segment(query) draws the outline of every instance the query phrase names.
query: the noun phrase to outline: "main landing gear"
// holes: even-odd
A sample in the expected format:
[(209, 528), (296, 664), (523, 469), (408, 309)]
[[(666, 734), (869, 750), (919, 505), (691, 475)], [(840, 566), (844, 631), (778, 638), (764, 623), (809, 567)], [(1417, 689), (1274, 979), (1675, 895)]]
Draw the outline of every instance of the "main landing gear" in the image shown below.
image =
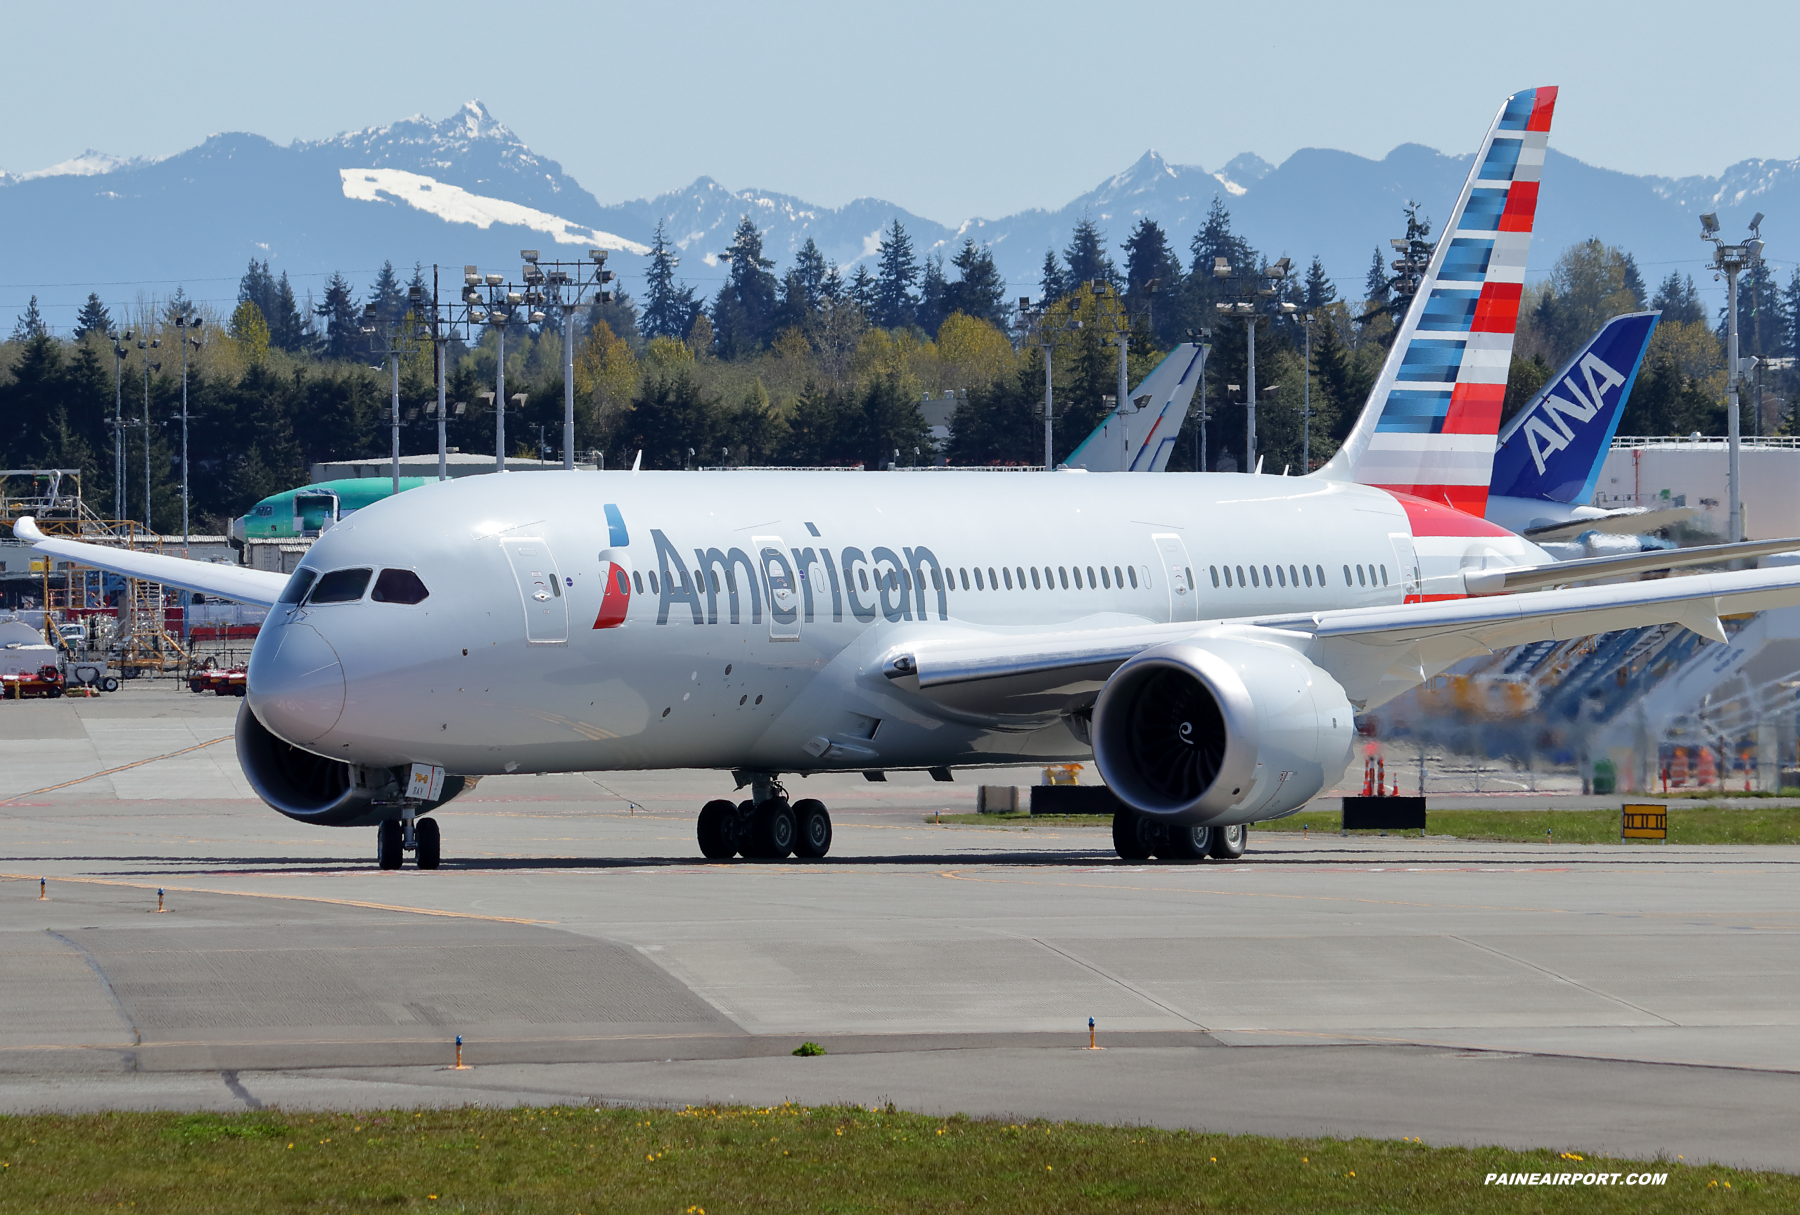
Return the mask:
[(1169, 824), (1131, 810), (1115, 811), (1112, 828), (1115, 850), (1122, 860), (1198, 861), (1209, 857), (1222, 860), (1237, 860), (1244, 854), (1247, 838), (1247, 827), (1240, 824), (1225, 826), (1190, 826)]
[(832, 843), (832, 825), (826, 806), (814, 798), (790, 803), (784, 789), (773, 779), (757, 779), (752, 785), (753, 798), (736, 804), (726, 799), (710, 801), (702, 808), (697, 825), (698, 842), (704, 857), (721, 861), (739, 854), (753, 860), (781, 860), (791, 855), (803, 859), (825, 858)]
[(414, 809), (409, 807), (404, 810), (402, 819), (385, 821), (378, 826), (377, 857), (379, 869), (394, 870), (402, 868), (405, 852), (413, 852), (419, 869), (435, 869), (439, 867), (441, 853), (439, 824), (431, 818), (419, 819)]

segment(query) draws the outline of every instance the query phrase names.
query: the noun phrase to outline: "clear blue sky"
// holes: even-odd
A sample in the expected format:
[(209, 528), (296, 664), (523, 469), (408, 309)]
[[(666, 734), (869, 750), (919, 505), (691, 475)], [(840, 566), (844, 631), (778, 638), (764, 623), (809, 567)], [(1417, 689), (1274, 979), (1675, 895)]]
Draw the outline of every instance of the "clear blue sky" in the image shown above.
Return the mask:
[[(173, 154), (218, 131), (251, 130), (285, 144), (422, 113), (437, 119), (476, 96), (535, 149), (555, 158), (604, 203), (653, 194), (710, 174), (729, 187), (778, 189), (826, 206), (873, 194), (942, 222), (1062, 204), (1154, 147), (1172, 160), (1215, 168), (1244, 150), (1278, 163), (1300, 146), (1327, 146), (1376, 157), (1409, 140), (1460, 154), (1506, 93), (1542, 83), (1562, 86), (1554, 142), (1583, 161), (1635, 173), (1712, 174), (1745, 157), (1800, 157), (1800, 79), (1784, 65), (1800, 33), (1800, 5), (1754, 2), (1714, 8), (1649, 0), (1633, 4), (1207, 3), (1149, 0), (1092, 3), (863, 5), (766, 0), (762, 3), (390, 4), (328, 0), (284, 6), (195, 2), (147, 7), (102, 0), (78, 5), (22, 5), (7, 17), (9, 117), (0, 130), (0, 167), (17, 172), (47, 167), (91, 147), (123, 156)], [(1763, 52), (1725, 67), (1715, 49), (1729, 42)]]

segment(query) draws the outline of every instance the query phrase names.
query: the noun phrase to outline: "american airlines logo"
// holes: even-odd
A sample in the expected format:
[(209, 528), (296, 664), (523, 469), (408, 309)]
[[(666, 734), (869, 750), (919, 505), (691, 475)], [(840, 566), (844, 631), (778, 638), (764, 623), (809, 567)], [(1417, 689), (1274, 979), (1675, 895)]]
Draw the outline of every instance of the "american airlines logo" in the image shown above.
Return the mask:
[(1606, 404), (1603, 394), (1624, 384), (1626, 378), (1592, 352), (1581, 358), (1578, 369), (1587, 383), (1588, 395), (1583, 395), (1573, 376), (1565, 376), (1559, 388), (1567, 390), (1573, 401), (1560, 397), (1554, 387), (1525, 423), (1523, 429), (1539, 475), (1546, 472), (1546, 457), (1567, 447), (1576, 434), (1569, 422), (1589, 423)]

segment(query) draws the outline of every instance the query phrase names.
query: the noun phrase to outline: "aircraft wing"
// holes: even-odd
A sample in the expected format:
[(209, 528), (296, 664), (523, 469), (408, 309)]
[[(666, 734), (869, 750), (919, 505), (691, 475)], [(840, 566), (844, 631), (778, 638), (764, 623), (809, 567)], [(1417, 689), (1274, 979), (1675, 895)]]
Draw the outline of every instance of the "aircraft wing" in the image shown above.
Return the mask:
[(1087, 704), (1113, 671), (1134, 655), (1161, 644), (1216, 635), (1264, 639), (1300, 650), (1343, 684), (1352, 701), (1364, 706), (1383, 702), (1467, 657), (1533, 641), (1570, 639), (1619, 629), (1677, 623), (1722, 643), (1726, 638), (1719, 616), (1800, 605), (1800, 571), (1785, 567), (1673, 578), (1658, 582), (1560, 589), (1502, 596), (1213, 621), (936, 639), (924, 635), (895, 644), (882, 658), (882, 673), (897, 686), (932, 699), (951, 714), (1040, 720)]
[(35, 545), (40, 552), (87, 566), (239, 602), (261, 606), (273, 606), (288, 581), (289, 575), (106, 546), (46, 536), (28, 515), (13, 522), (14, 536)]
[(1544, 565), (1500, 567), (1465, 571), (1461, 578), (1469, 594), (1481, 595), (1542, 589), (1546, 587), (1695, 565), (1723, 563), (1800, 550), (1800, 537), (1774, 540), (1745, 542), (1566, 560)]

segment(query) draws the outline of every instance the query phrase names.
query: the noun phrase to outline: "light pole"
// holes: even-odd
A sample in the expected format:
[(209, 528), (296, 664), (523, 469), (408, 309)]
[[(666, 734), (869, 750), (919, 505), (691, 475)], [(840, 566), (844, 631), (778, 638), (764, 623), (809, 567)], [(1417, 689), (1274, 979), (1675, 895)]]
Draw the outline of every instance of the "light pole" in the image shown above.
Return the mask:
[(1310, 383), (1312, 376), (1312, 366), (1310, 354), (1310, 337), (1314, 314), (1309, 311), (1304, 314), (1305, 337), (1304, 346), (1303, 409), (1303, 475), (1310, 474)]
[(1728, 458), (1729, 540), (1735, 543), (1743, 539), (1740, 487), (1740, 450), (1741, 430), (1739, 400), (1739, 381), (1740, 377), (1737, 297), (1739, 274), (1747, 267), (1761, 265), (1764, 244), (1758, 230), (1765, 215), (1758, 211), (1749, 224), (1751, 239), (1741, 244), (1727, 245), (1718, 235), (1720, 228), (1716, 212), (1700, 216), (1703, 230), (1702, 239), (1714, 244), (1714, 266), (1727, 280)]
[(1273, 304), (1276, 312), (1288, 315), (1298, 311), (1297, 305), (1285, 301), (1273, 303), (1291, 268), (1291, 260), (1284, 256), (1261, 272), (1244, 275), (1234, 275), (1226, 257), (1216, 256), (1213, 271), (1216, 280), (1246, 284), (1240, 291), (1244, 297), (1236, 301), (1214, 304), (1219, 314), (1244, 318), (1247, 332), (1246, 453), (1246, 472), (1256, 472), (1256, 406), (1255, 333), (1260, 314)]
[[(604, 286), (614, 279), (614, 273), (606, 269), (607, 251), (590, 248), (587, 262), (542, 262), (537, 250), (521, 250), (525, 263), (523, 277), (528, 289), (525, 302), (537, 307), (552, 305), (560, 308), (564, 342), (563, 359), (564, 381), (563, 466), (568, 472), (575, 468), (574, 347), (576, 309), (582, 304), (590, 287), (595, 290), (595, 301), (602, 304), (611, 303), (617, 297)], [(543, 313), (534, 314), (534, 321), (542, 321)]]
[(189, 514), (188, 413), (188, 358), (190, 345), (196, 350), (203, 344), (199, 338), (187, 336), (190, 330), (196, 333), (205, 325), (203, 318), (184, 312), (174, 317), (182, 350), (182, 410), (181, 414), (182, 436), (181, 464), (182, 470), (182, 555), (186, 558), (189, 541)]
[(144, 494), (144, 520), (146, 532), (153, 532), (151, 516), (151, 438), (149, 404), (149, 378), (152, 371), (160, 371), (161, 361), (151, 362), (147, 350), (160, 348), (160, 338), (153, 338), (148, 340), (140, 339), (137, 343), (138, 350), (147, 352), (143, 355), (143, 410), (142, 423), (145, 435)]
[(133, 341), (133, 332), (128, 330), (121, 333), (110, 335), (112, 339), (112, 350), (115, 357), (115, 414), (112, 420), (115, 440), (115, 493), (113, 505), (113, 518), (120, 521), (126, 517), (125, 494), (125, 482), (126, 460), (123, 444), (123, 431), (126, 424), (122, 415), (122, 364), (130, 352), (126, 343)]
[(1201, 401), (1197, 436), (1198, 448), (1196, 471), (1205, 473), (1207, 448), (1206, 439), (1206, 426), (1208, 419), (1206, 361), (1210, 354), (1211, 329), (1188, 330), (1188, 340), (1201, 346), (1202, 352), (1201, 374), (1199, 385)]

